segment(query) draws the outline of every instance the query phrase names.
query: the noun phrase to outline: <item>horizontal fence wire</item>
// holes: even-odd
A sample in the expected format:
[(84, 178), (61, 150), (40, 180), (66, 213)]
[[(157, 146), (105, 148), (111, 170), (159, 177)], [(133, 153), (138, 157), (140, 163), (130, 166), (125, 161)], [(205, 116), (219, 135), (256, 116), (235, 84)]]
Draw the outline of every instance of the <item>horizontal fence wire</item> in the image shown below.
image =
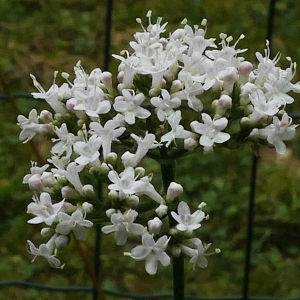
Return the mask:
[[(5, 281), (0, 283), (0, 288), (10, 287), (33, 288), (39, 290), (44, 290), (52, 292), (59, 292), (63, 293), (70, 292), (78, 292), (93, 293), (93, 287), (84, 286), (80, 287), (76, 286), (61, 287), (57, 287), (40, 284), (30, 282), (18, 281)], [(137, 299), (143, 300), (162, 299), (172, 299), (174, 294), (168, 293), (160, 293), (148, 295), (146, 294), (140, 294), (140, 295), (129, 293), (103, 289), (104, 294), (110, 296), (114, 296), (120, 298), (125, 298), (134, 300)], [(212, 297), (184, 296), (186, 300), (240, 300), (243, 299), (239, 296), (214, 297)], [(250, 300), (300, 300), (300, 298), (289, 298), (267, 297), (254, 296), (247, 298)]]

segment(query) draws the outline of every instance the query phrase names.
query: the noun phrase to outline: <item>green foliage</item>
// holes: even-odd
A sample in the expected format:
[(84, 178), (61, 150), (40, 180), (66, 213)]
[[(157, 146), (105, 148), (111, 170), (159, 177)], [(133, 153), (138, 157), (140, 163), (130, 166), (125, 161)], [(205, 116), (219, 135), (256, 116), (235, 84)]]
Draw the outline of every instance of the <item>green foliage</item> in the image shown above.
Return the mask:
[[(103, 65), (106, 1), (84, 0), (47, 1), (43, 0), (0, 0), (1, 35), (0, 60), (0, 93), (29, 92), (34, 91), (28, 74), (33, 73), (45, 87), (50, 86), (53, 70), (70, 71), (79, 58), (87, 70)], [(240, 295), (243, 277), (245, 242), (252, 155), (250, 149), (240, 149), (232, 151), (217, 149), (213, 155), (187, 156), (178, 162), (178, 180), (185, 188), (184, 200), (190, 203), (195, 208), (202, 200), (207, 203), (206, 211), (212, 216), (203, 226), (200, 237), (208, 243), (214, 241), (212, 247), (222, 248), (221, 255), (210, 256), (208, 269), (193, 272), (187, 265), (186, 275), (187, 294), (203, 296)], [(38, 259), (35, 264), (30, 263), (31, 257), (26, 251), (26, 240), (38, 235), (27, 222), (26, 209), (32, 195), (22, 183), (23, 176), (29, 172), (30, 160), (38, 160), (40, 165), (45, 163), (48, 147), (43, 141), (35, 139), (33, 144), (22, 145), (18, 140), (19, 130), (15, 124), (18, 113), (27, 114), (31, 108), (44, 105), (36, 101), (10, 99), (6, 101), (2, 100), (0, 142), (0, 280), (26, 280), (52, 285), (92, 285), (74, 242), (62, 253), (62, 260), (68, 263), (63, 271), (51, 269), (46, 262)], [(300, 259), (300, 186), (299, 137), (297, 137), (289, 154), (280, 158), (269, 149), (261, 151), (261, 155), (256, 196), (254, 241), (250, 291), (252, 295), (287, 297), (299, 297)], [(199, 0), (176, 0), (172, 2), (159, 0), (115, 0), (112, 43), (112, 53), (118, 53), (123, 49), (128, 49), (128, 43), (139, 26), (135, 21), (136, 16), (143, 18), (150, 8), (156, 16), (162, 16), (173, 29), (187, 16), (190, 24), (200, 23), (203, 18), (208, 18), (208, 36), (217, 36), (221, 31), (237, 37), (243, 32), (246, 36), (239, 46), (249, 48), (247, 59), (254, 60), (256, 51), (263, 51), (265, 44), (269, 1), (251, 0), (231, 0), (221, 1)], [(102, 243), (103, 287), (139, 293), (148, 293), (171, 290), (171, 268), (160, 269), (159, 274), (154, 277), (146, 274), (143, 265), (120, 255), (124, 249), (114, 245), (111, 237), (105, 236)], [(296, 61), (300, 62), (300, 50), (298, 39), (300, 28), (300, 9), (297, 0), (278, 0), (273, 33), (273, 53), (280, 51), (284, 56), (290, 56)], [(11, 299), (49, 299), (53, 294), (32, 289), (4, 288), (0, 293), (0, 300)], [(71, 293), (63, 294), (55, 293), (55, 299), (91, 299), (87, 295)], [(86, 256), (92, 264), (94, 235), (91, 230)], [(148, 160), (147, 165), (154, 172), (159, 167)], [(116, 71), (118, 62), (113, 61), (110, 68)], [(300, 109), (297, 100), (292, 109)], [(42, 154), (37, 158), (35, 148)]]

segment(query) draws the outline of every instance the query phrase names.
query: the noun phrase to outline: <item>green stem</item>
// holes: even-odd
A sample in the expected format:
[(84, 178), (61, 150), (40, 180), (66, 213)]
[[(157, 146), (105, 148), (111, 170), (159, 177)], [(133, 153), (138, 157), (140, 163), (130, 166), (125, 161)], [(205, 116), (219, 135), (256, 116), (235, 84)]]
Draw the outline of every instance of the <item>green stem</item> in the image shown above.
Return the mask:
[[(173, 290), (174, 300), (184, 300), (184, 263), (183, 254), (178, 257), (172, 257), (173, 277)], [(161, 156), (162, 160), (160, 162), (162, 178), (164, 189), (166, 192), (171, 182), (175, 181), (175, 159), (167, 159), (167, 152), (166, 148), (162, 147), (160, 153), (161, 151)], [(169, 214), (169, 223), (170, 229), (176, 225), (176, 221)]]

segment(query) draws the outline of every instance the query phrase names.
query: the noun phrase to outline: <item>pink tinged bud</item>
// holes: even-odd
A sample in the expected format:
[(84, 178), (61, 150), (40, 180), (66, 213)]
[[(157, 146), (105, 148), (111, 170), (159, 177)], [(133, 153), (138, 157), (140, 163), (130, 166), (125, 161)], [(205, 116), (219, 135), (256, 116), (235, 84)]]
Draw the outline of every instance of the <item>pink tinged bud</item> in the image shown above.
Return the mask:
[(53, 117), (52, 113), (47, 110), (42, 110), (42, 112), (40, 114), (40, 120), (45, 123), (49, 123), (53, 121)]
[(163, 224), (161, 220), (157, 217), (156, 217), (153, 219), (148, 221), (148, 229), (150, 234), (157, 234), (159, 233), (161, 228)]
[(69, 186), (64, 186), (61, 190), (62, 197), (66, 199), (79, 199), (81, 196), (76, 190)]
[(188, 138), (184, 140), (184, 149), (191, 151), (192, 151), (196, 148), (198, 144), (196, 140), (193, 138)]
[(66, 108), (70, 111), (72, 112), (74, 111), (74, 107), (78, 104), (78, 102), (76, 98), (72, 98), (68, 100), (67, 100), (66, 104)]
[(175, 182), (171, 182), (168, 188), (166, 198), (167, 202), (171, 202), (172, 201), (178, 196), (182, 193), (183, 193), (183, 187), (179, 184)]
[(36, 174), (32, 175), (28, 180), (28, 183), (29, 187), (31, 190), (36, 191), (41, 190), (43, 186), (43, 184), (41, 180), (40, 175)]
[(243, 61), (238, 68), (238, 71), (241, 76), (247, 76), (247, 78), (253, 69), (253, 67), (252, 63), (251, 63), (247, 61)]
[(106, 71), (102, 73), (102, 81), (105, 87), (109, 90), (113, 89), (112, 88), (112, 74), (109, 72)]
[(156, 209), (155, 210), (156, 214), (160, 217), (162, 217), (167, 214), (168, 208), (166, 205), (162, 204)]
[(221, 108), (226, 109), (228, 109), (232, 107), (232, 98), (229, 96), (224, 94), (224, 95), (221, 96), (218, 102), (218, 106)]

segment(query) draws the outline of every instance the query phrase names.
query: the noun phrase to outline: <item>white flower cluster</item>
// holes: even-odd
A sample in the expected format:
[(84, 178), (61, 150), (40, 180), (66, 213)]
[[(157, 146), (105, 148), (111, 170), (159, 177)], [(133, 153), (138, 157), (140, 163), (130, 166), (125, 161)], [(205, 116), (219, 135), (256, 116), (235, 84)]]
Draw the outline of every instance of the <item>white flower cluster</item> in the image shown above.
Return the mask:
[[(67, 245), (71, 234), (83, 241), (86, 237), (86, 228), (96, 223), (102, 224), (102, 231), (106, 234), (113, 233), (117, 245), (125, 245), (128, 238), (135, 236), (141, 238), (141, 244), (125, 254), (136, 260), (145, 260), (148, 274), (156, 274), (158, 262), (165, 266), (170, 263), (170, 256), (187, 255), (194, 266), (207, 267), (206, 251), (211, 244), (204, 245), (194, 232), (207, 217), (202, 210), (203, 204), (192, 214), (189, 205), (177, 198), (183, 191), (183, 187), (172, 179), (164, 191), (151, 183), (154, 174), (149, 174), (141, 164), (144, 157), (148, 156), (163, 164), (200, 147), (206, 153), (211, 153), (216, 146), (236, 147), (245, 142), (257, 145), (263, 140), (275, 146), (277, 153), (284, 153), (286, 149), (284, 141), (294, 138), (295, 126), (285, 111), (286, 105), (294, 101), (288, 92), (300, 92), (300, 83), (290, 83), (295, 74), (296, 64), (290, 61), (290, 67), (284, 70), (277, 66), (279, 55), (271, 60), (268, 45), (264, 55), (257, 53), (258, 64), (256, 68), (240, 55), (247, 50), (237, 49), (237, 45), (242, 36), (231, 46), (232, 37), (220, 33), (220, 42), (206, 38), (206, 20), (202, 21), (201, 26), (190, 27), (184, 20), (181, 28), (165, 35), (167, 23), (161, 25), (162, 19), (158, 18), (156, 24), (151, 23), (151, 12), (148, 12), (149, 24), (145, 29), (140, 21), (142, 31), (135, 34), (135, 41), (130, 42), (133, 52), (122, 51), (125, 56), (113, 55), (120, 61), (117, 87), (113, 85), (112, 74), (97, 68), (87, 75), (79, 61), (74, 68), (75, 78), (71, 83), (69, 74), (63, 72), (62, 77), (67, 81), (59, 87), (55, 82), (58, 72), (54, 72), (54, 83), (46, 92), (32, 74), (33, 83), (40, 93), (33, 93), (34, 98), (44, 99), (51, 106), (51, 112), (46, 110), (39, 113), (33, 108), (28, 117), (18, 116), (18, 124), (21, 128), (20, 139), (28, 143), (38, 132), (52, 140), (51, 156), (46, 165), (39, 167), (33, 162), (29, 173), (23, 180), (35, 194), (32, 202), (28, 206), (28, 213), (35, 216), (27, 222), (34, 224), (44, 223), (46, 227), (40, 232), (44, 236), (50, 236), (48, 242), (37, 247), (29, 240), (29, 252), (35, 256), (44, 256), (54, 267), (61, 267), (61, 262), (56, 257), (57, 249)], [(99, 192), (99, 183), (107, 186), (108, 192), (106, 196)]]

